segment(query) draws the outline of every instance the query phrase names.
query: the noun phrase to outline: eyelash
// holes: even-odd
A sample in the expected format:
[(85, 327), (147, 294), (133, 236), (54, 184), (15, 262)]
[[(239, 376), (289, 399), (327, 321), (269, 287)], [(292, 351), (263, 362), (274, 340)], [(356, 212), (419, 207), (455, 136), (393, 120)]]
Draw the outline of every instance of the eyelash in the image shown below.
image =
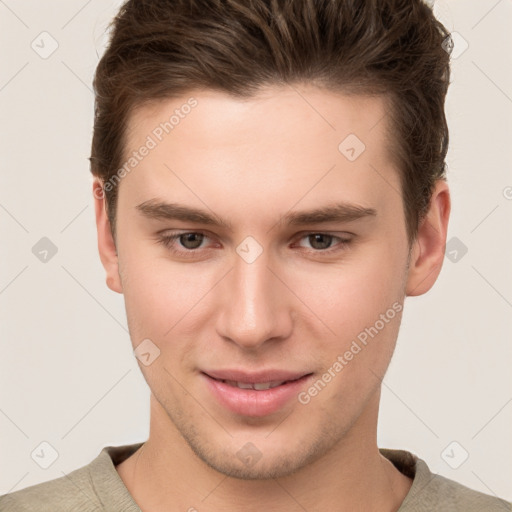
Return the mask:
[[(194, 257), (202, 248), (177, 250), (172, 244), (181, 237), (185, 235), (192, 234), (202, 235), (207, 238), (209, 238), (205, 232), (193, 231), (191, 232), (185, 232), (169, 235), (160, 235), (157, 241), (158, 242), (173, 253), (181, 256), (190, 257)], [(316, 250), (314, 249), (310, 250), (312, 253), (329, 255), (335, 253), (346, 250), (352, 240), (322, 232), (310, 232), (302, 236), (299, 240), (315, 235), (326, 235), (334, 240), (338, 238), (339, 242), (334, 248), (330, 248), (323, 250)]]

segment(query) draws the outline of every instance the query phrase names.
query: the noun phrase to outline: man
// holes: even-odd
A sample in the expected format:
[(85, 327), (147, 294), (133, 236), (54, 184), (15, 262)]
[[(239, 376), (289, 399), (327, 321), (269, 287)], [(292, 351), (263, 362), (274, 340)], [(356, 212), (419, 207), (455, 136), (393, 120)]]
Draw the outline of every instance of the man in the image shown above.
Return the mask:
[(91, 160), (99, 251), (109, 288), (124, 295), (131, 342), (151, 392), (150, 439), (133, 445), (105, 448), (93, 462), (64, 477), (3, 496), (1, 510), (246, 511), (509, 511), (511, 504), (431, 473), (424, 460), (406, 451), (377, 448), (376, 437), (381, 385), (395, 347), (406, 296), (424, 295), (435, 283), (443, 263), (451, 201), (443, 164), (449, 140), (443, 105), (449, 81), (449, 56), (442, 46), (449, 35), (426, 4), (416, 1), (128, 0), (115, 19), (109, 48), (99, 63), (95, 76), (96, 110)]

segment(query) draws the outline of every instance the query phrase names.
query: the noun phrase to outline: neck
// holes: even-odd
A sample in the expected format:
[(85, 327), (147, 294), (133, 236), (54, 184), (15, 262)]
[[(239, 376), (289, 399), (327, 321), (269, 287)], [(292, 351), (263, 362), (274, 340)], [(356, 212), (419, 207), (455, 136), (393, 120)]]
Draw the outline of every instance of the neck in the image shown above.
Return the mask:
[(149, 438), (140, 449), (116, 468), (125, 485), (143, 512), (195, 511), (226, 512), (241, 510), (249, 512), (264, 510), (294, 511), (320, 509), (344, 512), (356, 510), (370, 510), (386, 512), (398, 511), (413, 481), (398, 471), (391, 462), (380, 454), (376, 441), (377, 416), (380, 393), (376, 393), (359, 418), (332, 450), (290, 475), (274, 479), (258, 480), (243, 480), (227, 476), (206, 465), (192, 450), (177, 430), (160, 405), (151, 394), (151, 421)]

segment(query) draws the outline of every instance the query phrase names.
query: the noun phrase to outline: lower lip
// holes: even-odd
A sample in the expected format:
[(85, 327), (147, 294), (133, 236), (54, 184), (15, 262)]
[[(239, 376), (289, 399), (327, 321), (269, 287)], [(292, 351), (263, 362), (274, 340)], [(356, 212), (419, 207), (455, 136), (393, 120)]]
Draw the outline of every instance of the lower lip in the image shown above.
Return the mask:
[(243, 389), (229, 385), (213, 378), (203, 373), (205, 379), (210, 390), (220, 404), (236, 414), (254, 417), (262, 417), (273, 413), (279, 410), (291, 400), (297, 396), (306, 383), (312, 378), (311, 374), (301, 378), (267, 390), (263, 390)]

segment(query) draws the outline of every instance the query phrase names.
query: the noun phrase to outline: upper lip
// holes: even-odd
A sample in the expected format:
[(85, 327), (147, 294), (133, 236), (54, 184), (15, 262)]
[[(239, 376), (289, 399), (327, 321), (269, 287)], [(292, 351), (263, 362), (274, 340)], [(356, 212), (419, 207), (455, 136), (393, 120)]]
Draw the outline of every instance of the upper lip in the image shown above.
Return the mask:
[(233, 381), (245, 383), (263, 383), (279, 381), (286, 381), (295, 380), (311, 373), (312, 372), (298, 372), (276, 369), (271, 369), (254, 372), (250, 372), (233, 369), (226, 369), (222, 370), (214, 370), (202, 371), (207, 375), (215, 379), (220, 380)]

